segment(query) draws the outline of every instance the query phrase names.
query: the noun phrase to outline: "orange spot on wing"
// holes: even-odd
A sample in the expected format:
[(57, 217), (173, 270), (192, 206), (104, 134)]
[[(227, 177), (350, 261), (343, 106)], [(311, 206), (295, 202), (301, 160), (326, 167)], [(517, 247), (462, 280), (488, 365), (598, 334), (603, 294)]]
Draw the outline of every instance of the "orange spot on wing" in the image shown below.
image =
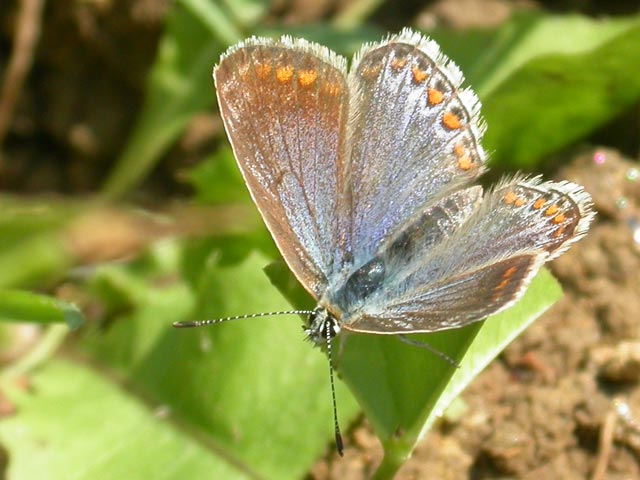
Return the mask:
[(461, 120), (459, 116), (451, 112), (445, 112), (443, 116), (442, 122), (445, 127), (451, 130), (459, 129), (462, 125)]
[(298, 81), (301, 86), (306, 87), (312, 85), (316, 81), (318, 74), (316, 70), (310, 69), (308, 70), (303, 70), (299, 71), (298, 76)]
[(559, 224), (565, 221), (566, 219), (566, 215), (562, 213), (560, 213), (553, 218), (553, 223), (558, 224)]
[(551, 216), (555, 215), (558, 211), (559, 210), (558, 206), (554, 204), (555, 205), (552, 205), (543, 213), (547, 216)]
[(503, 278), (507, 279), (514, 275), (517, 271), (519, 269), (515, 266), (513, 266), (508, 269), (507, 269), (503, 275)]
[(437, 105), (443, 102), (445, 97), (444, 93), (441, 91), (433, 88), (429, 88), (427, 91), (428, 100), (431, 105)]
[(514, 191), (509, 191), (503, 196), (504, 203), (509, 204), (513, 204), (518, 198)]
[(420, 84), (422, 83), (428, 78), (428, 74), (416, 66), (412, 66), (412, 71), (413, 77), (416, 83)]
[(499, 284), (494, 287), (494, 294), (492, 297), (492, 301), (496, 301), (499, 298), (501, 291), (505, 289), (511, 282), (511, 278), (518, 270), (517, 266), (512, 266), (505, 271), (502, 276), (502, 280)]
[(322, 87), (322, 89), (323, 93), (329, 96), (335, 97), (339, 95), (340, 94), (342, 90), (340, 85), (336, 83), (325, 83)]
[(276, 68), (276, 76), (277, 80), (281, 83), (285, 83), (289, 82), (292, 78), (294, 73), (294, 68), (290, 65), (287, 65)]
[(461, 144), (459, 143), (454, 146), (453, 150), (458, 159), (457, 164), (460, 169), (465, 171), (469, 170), (474, 167), (474, 163), (469, 154), (468, 155), (468, 150)]
[(525, 200), (521, 197), (519, 197), (515, 200), (514, 205), (514, 206), (519, 207), (523, 206), (525, 202)]
[(562, 236), (563, 235), (565, 231), (565, 227), (563, 226), (559, 228), (554, 232), (553, 237), (557, 238)]
[(361, 76), (367, 80), (372, 80), (376, 78), (379, 74), (382, 68), (381, 64), (377, 64), (379, 65), (372, 67), (364, 68), (361, 73)]
[(534, 202), (533, 207), (534, 209), (538, 210), (543, 207), (546, 203), (547, 201), (543, 198), (539, 198)]
[(407, 59), (402, 58), (404, 59), (393, 58), (390, 63), (392, 68), (397, 71), (401, 70), (405, 67), (407, 63)]
[(468, 155), (461, 156), (458, 160), (457, 164), (460, 169), (464, 171), (468, 171), (474, 167), (474, 163)]
[(263, 63), (261, 64), (256, 64), (255, 69), (256, 75), (259, 79), (264, 80), (268, 77), (272, 70), (272, 65)]

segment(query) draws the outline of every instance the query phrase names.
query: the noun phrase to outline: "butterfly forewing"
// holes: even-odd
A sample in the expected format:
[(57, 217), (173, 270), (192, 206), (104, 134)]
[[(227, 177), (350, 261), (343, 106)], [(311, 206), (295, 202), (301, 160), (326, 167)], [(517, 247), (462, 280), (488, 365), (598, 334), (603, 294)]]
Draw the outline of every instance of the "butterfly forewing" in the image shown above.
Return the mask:
[(214, 74), (220, 110), (238, 163), (250, 192), (286, 262), (303, 285), (317, 298), (322, 294), (333, 271), (335, 251), (345, 251), (339, 235), (337, 216), (346, 216), (343, 212), (346, 207), (338, 203), (345, 189), (343, 155), (348, 103), (348, 91), (346, 83), (346, 62), (326, 49), (306, 42), (283, 37), (280, 41), (253, 39), (236, 46), (224, 55)]
[(479, 119), (479, 104), (472, 91), (459, 89), (463, 78), (458, 69), (441, 54), (438, 45), (419, 35), (406, 30), (384, 42), (366, 46), (355, 59), (349, 75), (349, 85), (351, 93), (349, 132), (350, 163), (349, 170), (352, 189), (352, 204), (349, 234), (356, 258), (366, 258), (374, 254), (382, 241), (426, 204), (463, 186), (478, 176), (483, 170), (485, 155), (479, 143), (483, 128)]

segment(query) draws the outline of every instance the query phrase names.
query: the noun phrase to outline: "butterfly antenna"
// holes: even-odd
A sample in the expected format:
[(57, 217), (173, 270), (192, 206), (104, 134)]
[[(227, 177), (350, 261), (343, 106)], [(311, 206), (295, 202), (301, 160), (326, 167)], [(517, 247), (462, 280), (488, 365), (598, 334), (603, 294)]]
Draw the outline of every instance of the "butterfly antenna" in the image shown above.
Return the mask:
[(457, 368), (460, 368), (460, 364), (454, 359), (443, 352), (437, 349), (425, 342), (422, 342), (411, 339), (404, 335), (399, 334), (397, 338), (404, 343), (420, 348), (424, 349), (428, 351)]
[(190, 321), (180, 321), (172, 323), (174, 328), (191, 328), (212, 325), (224, 322), (236, 320), (253, 318), (270, 316), (289, 315), (310, 315), (314, 311), (306, 310), (292, 310), (288, 311), (282, 311), (258, 313), (233, 316), (215, 319)]
[(338, 420), (336, 395), (335, 391), (334, 374), (334, 367), (332, 345), (331, 322), (327, 320), (326, 325), (325, 332), (327, 344), (327, 352), (329, 361), (330, 385), (331, 392), (334, 423), (334, 432), (336, 447), (338, 452), (341, 457), (343, 456), (344, 448)]

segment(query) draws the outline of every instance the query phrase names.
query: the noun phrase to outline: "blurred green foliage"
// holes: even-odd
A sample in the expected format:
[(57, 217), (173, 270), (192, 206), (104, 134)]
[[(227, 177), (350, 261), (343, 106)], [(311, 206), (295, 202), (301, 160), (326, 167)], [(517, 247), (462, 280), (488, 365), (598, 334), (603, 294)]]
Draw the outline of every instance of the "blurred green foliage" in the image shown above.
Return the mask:
[[(302, 478), (333, 439), (327, 358), (304, 342), (298, 317), (247, 320), (194, 331), (175, 331), (170, 326), (173, 321), (313, 306), (279, 258), (273, 242), (259, 223), (239, 234), (224, 221), (212, 216), (209, 235), (174, 234), (141, 239), (145, 247), (127, 262), (88, 261), (73, 247), (83, 240), (82, 220), (127, 195), (145, 179), (195, 114), (213, 109), (215, 98), (210, 80), (212, 66), (227, 46), (251, 34), (303, 36), (349, 56), (364, 42), (378, 40), (386, 31), (366, 20), (379, 2), (354, 2), (355, 8), (322, 25), (260, 27), (269, 9), (269, 2), (182, 0), (173, 4), (147, 85), (145, 105), (131, 137), (95, 202), (29, 201), (0, 197), (0, 327), (9, 330), (17, 320), (44, 324), (39, 346), (5, 364), (0, 386), (18, 412), (0, 421), (0, 439), (9, 453), (11, 479), (50, 478)], [(547, 156), (575, 144), (640, 99), (640, 18), (593, 20), (583, 16), (518, 15), (495, 30), (461, 32), (439, 29), (429, 33), (460, 66), (483, 101), (488, 130), (485, 143), (499, 167), (537, 169)], [(545, 273), (535, 281), (523, 302), (493, 320), (459, 330), (424, 336), (425, 341), (461, 362), (458, 370), (428, 352), (388, 338), (350, 336), (339, 360), (338, 405), (343, 428), (363, 409), (384, 446), (386, 456), (377, 478), (390, 478), (434, 420), (483, 367), (560, 295), (557, 284)], [(222, 140), (218, 150), (184, 176), (193, 188), (195, 204), (251, 205), (227, 144)], [(72, 287), (93, 319), (71, 338), (53, 322), (78, 327), (83, 319), (79, 309), (70, 302), (40, 293), (62, 283)], [(30, 390), (15, 382), (16, 376), (29, 376)], [(67, 355), (56, 354), (62, 344)]]

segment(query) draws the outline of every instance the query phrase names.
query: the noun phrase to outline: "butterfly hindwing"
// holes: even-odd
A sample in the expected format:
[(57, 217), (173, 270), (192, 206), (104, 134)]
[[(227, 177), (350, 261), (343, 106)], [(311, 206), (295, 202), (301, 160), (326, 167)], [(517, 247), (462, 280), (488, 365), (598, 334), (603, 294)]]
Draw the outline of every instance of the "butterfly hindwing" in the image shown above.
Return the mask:
[(500, 184), (488, 194), (458, 229), (435, 248), (423, 251), (421, 257), (395, 270), (392, 263), (375, 291), (351, 318), (345, 318), (344, 329), (381, 333), (428, 332), (457, 327), (485, 318), (510, 306), (521, 297), (530, 281), (544, 263), (556, 257), (585, 234), (594, 215), (589, 197), (579, 186), (566, 182), (541, 182), (537, 179), (516, 178)]
[(539, 269), (545, 258), (542, 254), (522, 254), (459, 274), (432, 285), (428, 291), (424, 291), (414, 296), (408, 295), (401, 299), (390, 299), (395, 302), (379, 310), (364, 308), (351, 322), (347, 322), (343, 328), (353, 331), (390, 334), (404, 333), (431, 332), (464, 326), (474, 321), (481, 320), (507, 307), (519, 299), (531, 279)]

